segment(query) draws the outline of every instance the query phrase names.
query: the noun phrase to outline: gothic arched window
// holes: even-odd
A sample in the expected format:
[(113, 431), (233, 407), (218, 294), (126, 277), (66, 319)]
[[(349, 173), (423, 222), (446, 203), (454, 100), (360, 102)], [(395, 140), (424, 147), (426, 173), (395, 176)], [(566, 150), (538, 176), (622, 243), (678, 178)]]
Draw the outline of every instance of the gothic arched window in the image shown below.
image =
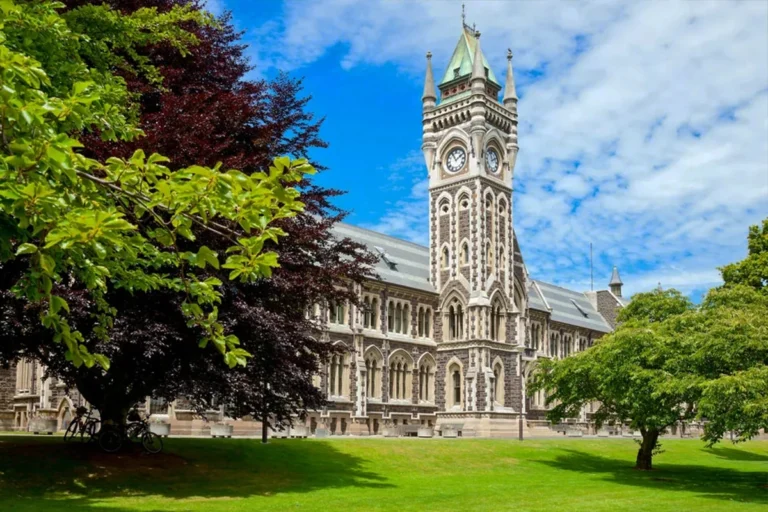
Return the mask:
[(370, 299), (366, 296), (363, 301), (363, 325), (366, 329), (371, 327), (371, 308)]
[(449, 267), (449, 262), (450, 260), (449, 255), (449, 251), (447, 247), (442, 248), (441, 264), (441, 268), (444, 269), (448, 269)]
[(390, 369), (389, 383), (390, 399), (403, 400), (411, 399), (412, 375), (410, 369), (411, 359), (401, 352), (390, 358), (389, 371)]
[(469, 249), (468, 244), (466, 241), (462, 243), (460, 257), (460, 261), (461, 265), (468, 265), (469, 263)]
[(429, 362), (422, 362), (419, 369), (419, 401), (432, 402), (434, 401), (434, 393), (433, 389), (434, 385), (434, 365)]
[(379, 309), (378, 300), (374, 297), (371, 302), (371, 306), (370, 315), (371, 323), (370, 327), (373, 329), (379, 329), (378, 318)]

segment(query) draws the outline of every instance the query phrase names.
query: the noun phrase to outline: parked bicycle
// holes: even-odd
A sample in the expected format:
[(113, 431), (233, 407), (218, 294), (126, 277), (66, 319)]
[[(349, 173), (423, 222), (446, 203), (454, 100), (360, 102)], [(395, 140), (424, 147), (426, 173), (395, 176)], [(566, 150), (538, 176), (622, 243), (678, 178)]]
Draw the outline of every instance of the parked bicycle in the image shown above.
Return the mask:
[(65, 433), (64, 438), (65, 441), (79, 440), (80, 442), (89, 441), (93, 441), (100, 429), (100, 419), (92, 415), (93, 411), (81, 406), (76, 409), (76, 415), (71, 421)]
[(128, 416), (128, 422), (126, 425), (110, 424), (103, 425), (98, 437), (99, 445), (105, 452), (112, 453), (119, 451), (126, 442), (140, 442), (145, 451), (152, 454), (159, 453), (163, 448), (163, 442), (160, 436), (150, 431), (149, 423), (146, 419), (141, 417), (137, 411), (133, 410)]

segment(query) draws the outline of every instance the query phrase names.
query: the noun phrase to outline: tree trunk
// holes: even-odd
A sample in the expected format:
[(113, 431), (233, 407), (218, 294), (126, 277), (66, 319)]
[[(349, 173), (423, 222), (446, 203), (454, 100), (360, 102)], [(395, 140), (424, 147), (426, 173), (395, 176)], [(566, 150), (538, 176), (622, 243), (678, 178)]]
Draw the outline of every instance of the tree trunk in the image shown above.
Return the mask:
[(660, 433), (658, 430), (649, 430), (641, 429), (642, 441), (637, 456), (635, 469), (642, 470), (652, 470), (652, 460), (653, 452), (656, 447)]
[(268, 442), (268, 420), (266, 416), (264, 416), (262, 420), (262, 444), (267, 444)]
[(102, 424), (109, 423), (119, 425), (125, 425), (127, 421), (127, 416), (132, 407), (136, 404), (137, 400), (130, 394), (126, 393), (108, 382), (97, 380), (82, 378), (78, 376), (75, 380), (76, 388), (86, 401), (98, 410), (100, 419)]

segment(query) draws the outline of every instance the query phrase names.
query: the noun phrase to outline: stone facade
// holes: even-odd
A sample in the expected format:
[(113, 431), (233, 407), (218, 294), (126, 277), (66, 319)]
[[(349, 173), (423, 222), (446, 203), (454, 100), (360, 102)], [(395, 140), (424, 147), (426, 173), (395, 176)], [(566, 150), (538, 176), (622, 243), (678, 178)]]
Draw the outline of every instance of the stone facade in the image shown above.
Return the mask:
[[(563, 357), (584, 349), (615, 325), (616, 311), (623, 303), (608, 291), (580, 294), (533, 281), (528, 275), (514, 230), (513, 183), (517, 151), (517, 101), (510, 53), (502, 102), (497, 101), (502, 88), (481, 52), (478, 32), (465, 26), (445, 78), (436, 87), (429, 57), (423, 99), (423, 150), (429, 181), (429, 248), (348, 226), (342, 227), (342, 235), (355, 237), (382, 254), (381, 279), (358, 287), (361, 305), (318, 305), (311, 314), (317, 316), (320, 339), (340, 347), (342, 353), (320, 368), (314, 382), (329, 395), (326, 407), (310, 412), (306, 425), (311, 433), (372, 435), (416, 425), (441, 429), (459, 426), (464, 435), (511, 436), (530, 431), (530, 421), (542, 421), (544, 396), (526, 397), (526, 380), (540, 357)], [(22, 361), (16, 368), (0, 369), (0, 427), (5, 428), (2, 413), (11, 415), (14, 428), (24, 429), (32, 414), (54, 414), (65, 428), (74, 407), (82, 403), (76, 392), (67, 396), (62, 386), (44, 377), (34, 362)], [(151, 414), (171, 422), (174, 434), (205, 434), (210, 426), (194, 415), (185, 399), (166, 405), (148, 399), (143, 405)], [(259, 434), (260, 423), (245, 419), (234, 422), (236, 434)], [(223, 419), (222, 410), (210, 412), (210, 419)], [(437, 101), (438, 86), (443, 100)]]

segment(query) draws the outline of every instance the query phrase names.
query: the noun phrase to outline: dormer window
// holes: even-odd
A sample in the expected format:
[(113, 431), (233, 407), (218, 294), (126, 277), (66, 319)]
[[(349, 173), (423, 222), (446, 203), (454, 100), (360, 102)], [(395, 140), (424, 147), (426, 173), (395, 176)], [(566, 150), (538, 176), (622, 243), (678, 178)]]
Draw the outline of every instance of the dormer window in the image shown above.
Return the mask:
[(454, 79), (458, 79), (460, 75), (460, 68), (458, 67), (456, 68), (454, 68)]

